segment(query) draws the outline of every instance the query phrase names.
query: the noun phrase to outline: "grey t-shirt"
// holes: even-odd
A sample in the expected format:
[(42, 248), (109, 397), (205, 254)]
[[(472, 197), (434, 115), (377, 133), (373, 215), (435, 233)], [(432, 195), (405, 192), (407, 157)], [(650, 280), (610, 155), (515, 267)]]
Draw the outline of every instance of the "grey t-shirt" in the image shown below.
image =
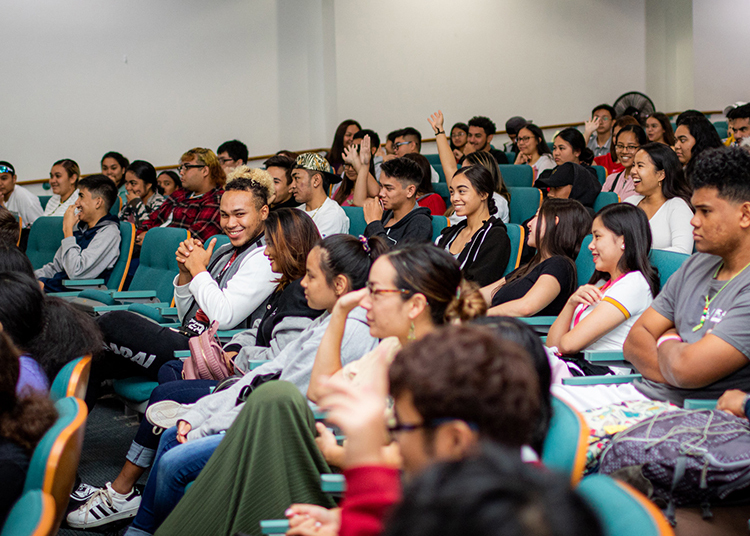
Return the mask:
[[(713, 277), (722, 261), (721, 257), (699, 253), (691, 256), (670, 278), (652, 305), (657, 312), (674, 323), (681, 338), (688, 343), (695, 343), (709, 333), (723, 339), (750, 359), (750, 268), (737, 275), (717, 296), (716, 294), (727, 281), (716, 281)], [(640, 392), (652, 399), (669, 401), (682, 405), (685, 398), (716, 399), (727, 389), (750, 390), (750, 366), (745, 366), (728, 376), (712, 384), (699, 389), (682, 389), (644, 379), (636, 381), (634, 385)], [(707, 294), (710, 299), (716, 296), (709, 306), (708, 318), (700, 330), (692, 331), (700, 322)], [(710, 360), (711, 356), (706, 354), (705, 359)]]

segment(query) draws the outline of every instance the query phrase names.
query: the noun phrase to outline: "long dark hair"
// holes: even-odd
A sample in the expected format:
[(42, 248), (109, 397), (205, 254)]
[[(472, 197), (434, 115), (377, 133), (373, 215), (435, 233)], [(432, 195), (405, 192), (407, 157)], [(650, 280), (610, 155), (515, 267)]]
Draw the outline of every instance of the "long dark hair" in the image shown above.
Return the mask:
[(568, 127), (559, 132), (554, 138), (560, 137), (570, 145), (574, 152), (579, 152), (579, 161), (585, 165), (592, 165), (594, 158), (594, 154), (592, 150), (588, 148), (582, 133), (576, 128), (572, 127)]
[(394, 284), (396, 288), (408, 291), (407, 295), (401, 295), (404, 300), (417, 293), (424, 295), (430, 310), (432, 322), (437, 326), (458, 319), (466, 321), (482, 315), (486, 312), (487, 304), (478, 291), (476, 286), (464, 280), (462, 276), (460, 266), (454, 257), (445, 251), (430, 244), (405, 245), (385, 255), (396, 272)]
[(521, 129), (526, 129), (530, 131), (535, 137), (537, 141), (537, 151), (540, 156), (543, 154), (551, 154), (552, 152), (547, 144), (542, 130), (536, 125), (532, 123), (528, 123), (519, 129), (519, 134)]
[[(482, 165), (472, 165), (459, 169), (454, 175), (454, 179), (458, 176), (463, 175), (470, 183), (472, 187), (479, 195), (483, 194), (487, 194), (487, 203), (489, 214), (496, 214), (498, 210), (493, 197), (494, 189), (495, 185), (491, 173)], [(484, 153), (489, 155), (489, 157), (495, 159), (488, 153)]]
[[(600, 219), (604, 227), (619, 237), (623, 237), (625, 246), (621, 257), (618, 263), (618, 269), (624, 274), (634, 271), (640, 271), (648, 282), (653, 296), (655, 297), (659, 290), (659, 279), (657, 270), (652, 265), (649, 259), (649, 254), (652, 243), (652, 237), (650, 225), (646, 213), (634, 205), (627, 203), (620, 203), (605, 206), (594, 217)], [(608, 273), (595, 270), (588, 284), (593, 284), (600, 280), (608, 281), (612, 276)], [(671, 152), (669, 147), (657, 142)]]
[(671, 123), (668, 116), (661, 112), (656, 112), (647, 117), (655, 119), (659, 122), (664, 132), (663, 137), (665, 143), (669, 146), (674, 146), (675, 142), (675, 138)]
[(265, 238), (267, 243), (275, 249), (274, 260), (278, 263), (282, 275), (275, 281), (278, 285), (278, 291), (284, 288), (291, 282), (301, 278), (305, 275), (306, 261), (308, 254), (321, 238), (317, 227), (311, 218), (304, 212), (296, 209), (282, 208), (270, 212), (265, 222)]
[(335, 134), (331, 148), (325, 157), (336, 172), (343, 163), (344, 164), (342, 155), (344, 148), (344, 136), (348, 127), (355, 124), (361, 130), (361, 125), (355, 120), (351, 119), (347, 119), (338, 126)]
[(16, 394), (16, 388), (20, 373), (20, 354), (10, 339), (4, 332), (0, 332), (0, 437), (7, 439), (21, 447), (29, 454), (44, 434), (54, 423), (57, 417), (57, 413), (52, 402), (49, 398), (28, 391), (19, 399)]
[(721, 139), (712, 123), (702, 114), (700, 115), (692, 115), (683, 117), (677, 127), (685, 125), (687, 127), (691, 136), (695, 139), (695, 143), (691, 150), (691, 158), (685, 167), (685, 171), (689, 180), (696, 158), (704, 150), (723, 146)]
[(498, 165), (493, 156), (488, 151), (476, 151), (467, 155), (464, 160), (464, 166), (475, 165), (479, 165), (485, 167), (491, 174), (494, 185), (494, 191), (510, 202), (511, 194), (504, 181)]
[[(537, 247), (537, 252), (528, 263), (516, 270), (506, 278), (506, 283), (523, 277), (542, 261), (542, 256), (561, 256), (569, 260), (575, 273), (575, 260), (580, 250), (581, 244), (584, 238), (590, 231), (592, 219), (585, 207), (578, 201), (571, 199), (546, 198), (540, 207), (538, 215), (539, 221), (536, 227), (535, 239)], [(541, 221), (545, 222), (545, 234), (541, 234)]]
[(357, 290), (365, 287), (372, 263), (381, 255), (387, 253), (389, 249), (384, 239), (376, 236), (368, 238), (361, 237), (360, 239), (347, 234), (333, 234), (319, 241), (315, 246), (320, 248), (320, 267), (329, 286), (333, 286), (333, 280), (339, 275), (344, 275), (349, 283), (350, 290)]
[(691, 199), (692, 191), (683, 171), (682, 166), (678, 158), (672, 149), (668, 146), (658, 142), (653, 142), (644, 145), (638, 150), (646, 152), (657, 171), (664, 171), (665, 177), (661, 184), (663, 196), (667, 199), (671, 199), (677, 197), (681, 198), (692, 208)]
[(158, 186), (157, 179), (157, 175), (154, 166), (149, 162), (141, 160), (134, 160), (125, 170), (125, 172), (129, 171), (133, 173), (137, 178), (141, 179), (145, 183), (151, 185), (153, 193), (163, 193), (162, 189)]

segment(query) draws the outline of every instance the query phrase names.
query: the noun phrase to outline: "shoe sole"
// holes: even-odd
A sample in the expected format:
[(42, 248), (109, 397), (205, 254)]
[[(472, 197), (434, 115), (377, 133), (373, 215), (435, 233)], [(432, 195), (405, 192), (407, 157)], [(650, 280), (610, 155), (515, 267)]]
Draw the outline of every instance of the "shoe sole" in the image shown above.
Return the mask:
[(193, 405), (188, 406), (169, 400), (157, 402), (153, 405), (148, 407), (146, 411), (145, 416), (148, 422), (155, 426), (166, 429), (176, 426), (179, 417), (185, 414)]
[(66, 520), (69, 527), (76, 529), (86, 529), (98, 527), (126, 519), (134, 518), (137, 514), (139, 505), (132, 509), (112, 514), (97, 520), (91, 514), (88, 516), (89, 521), (82, 523), (72, 523), (68, 520)]

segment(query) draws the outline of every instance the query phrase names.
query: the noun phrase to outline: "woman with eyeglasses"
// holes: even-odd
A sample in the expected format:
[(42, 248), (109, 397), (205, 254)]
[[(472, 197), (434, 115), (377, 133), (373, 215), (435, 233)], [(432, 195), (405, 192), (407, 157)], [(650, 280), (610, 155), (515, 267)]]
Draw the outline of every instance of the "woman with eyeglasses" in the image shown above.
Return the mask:
[(459, 162), (464, 155), (464, 148), (467, 143), (469, 127), (464, 123), (459, 122), (454, 125), (453, 126), (450, 132), (450, 146), (455, 158)]
[(637, 206), (645, 212), (650, 224), (653, 240), (652, 248), (691, 254), (693, 249), (693, 228), (690, 222), (694, 215), (690, 199), (692, 193), (678, 157), (670, 147), (660, 143), (649, 143), (640, 148), (635, 155), (631, 172), (636, 194), (628, 198), (627, 202)]
[(648, 142), (648, 138), (643, 128), (638, 125), (628, 125), (619, 130), (615, 138), (615, 148), (617, 156), (617, 160), (623, 167), (622, 171), (610, 174), (605, 181), (602, 192), (614, 192), (618, 194), (621, 202), (636, 194), (634, 183), (630, 173), (634, 162), (633, 158), (640, 147)]
[(552, 152), (545, 140), (542, 130), (537, 126), (529, 122), (519, 130), (516, 140), (519, 151), (515, 164), (527, 164), (532, 166), (534, 180), (538, 177), (541, 172), (547, 169), (551, 169), (555, 167), (555, 162), (552, 156)]
[[(294, 388), (283, 382), (273, 382), (259, 388), (249, 399), (190, 492), (177, 506), (161, 527), (159, 534), (184, 534), (203, 535), (254, 531), (260, 520), (277, 517), (293, 503), (308, 503), (328, 507), (334, 506), (333, 501), (320, 491), (320, 473), (331, 473), (331, 466), (345, 467), (344, 450), (323, 423), (316, 424), (306, 399)], [(314, 402), (320, 397), (326, 380), (333, 375), (350, 381), (356, 386), (369, 385), (384, 360), (389, 364), (399, 349), (421, 339), (441, 325), (457, 320), (466, 321), (482, 314), (485, 309), (484, 301), (474, 288), (462, 280), (459, 265), (451, 255), (431, 245), (414, 245), (382, 255), (373, 263), (366, 287), (341, 297), (333, 307), (328, 325), (315, 357), (307, 397)], [(360, 359), (347, 364), (341, 349), (350, 336), (344, 324), (347, 318), (359, 305), (365, 310), (371, 336), (383, 340), (376, 349)], [(393, 447), (384, 447), (388, 460), (396, 460)], [(278, 458), (293, 460), (279, 468), (272, 462)]]

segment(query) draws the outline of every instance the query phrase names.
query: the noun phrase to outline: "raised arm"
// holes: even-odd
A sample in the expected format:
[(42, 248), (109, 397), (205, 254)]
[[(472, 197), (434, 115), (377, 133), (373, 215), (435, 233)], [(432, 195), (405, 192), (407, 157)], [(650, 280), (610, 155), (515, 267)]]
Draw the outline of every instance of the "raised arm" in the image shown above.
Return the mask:
[(351, 146), (345, 149), (345, 161), (350, 162), (358, 173), (353, 192), (353, 205), (363, 207), (367, 199), (377, 197), (380, 188), (378, 182), (369, 171), (369, 166), (371, 158), (371, 143), (369, 135), (365, 135), (360, 146), (359, 154), (357, 154), (356, 149)]
[(312, 402), (317, 402), (321, 394), (321, 386), (328, 378), (343, 368), (341, 360), (341, 346), (348, 314), (357, 306), (368, 291), (364, 288), (342, 296), (336, 303), (333, 309), (329, 323), (319, 345), (313, 365), (307, 395)]
[(457, 170), (457, 163), (454, 155), (450, 147), (449, 141), (443, 125), (444, 121), (443, 113), (440, 111), (432, 114), (428, 120), (433, 129), (436, 137), (436, 142), (441, 163), (446, 178), (446, 182), (449, 189), (453, 176)]

